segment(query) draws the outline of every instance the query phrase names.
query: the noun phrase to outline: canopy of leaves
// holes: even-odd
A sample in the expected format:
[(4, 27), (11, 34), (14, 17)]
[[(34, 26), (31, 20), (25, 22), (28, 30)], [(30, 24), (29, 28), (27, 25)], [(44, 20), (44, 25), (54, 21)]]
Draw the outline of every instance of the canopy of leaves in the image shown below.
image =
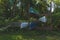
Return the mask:
[[(4, 25), (8, 25), (9, 23), (13, 21), (17, 21), (22, 19), (26, 20), (24, 19), (29, 19), (29, 15), (30, 17), (29, 12), (29, 8), (32, 7), (36, 12), (37, 10), (39, 14), (46, 13), (47, 11), (47, 7), (50, 2), (51, 1), (53, 1), (51, 0), (21, 0), (17, 1), (19, 0), (0, 0), (0, 20), (1, 18), (0, 22), (0, 26)], [(60, 5), (60, 0), (53, 0), (56, 4), (56, 5)], [(19, 1), (20, 1), (22, 1), (21, 2), (21, 6), (20, 9), (16, 6)], [(60, 15), (59, 17), (57, 16), (56, 15), (57, 14), (52, 14), (55, 15), (54, 17), (55, 20), (58, 20), (56, 19), (55, 18), (55, 17), (59, 19)], [(57, 22), (58, 25), (58, 22), (59, 21), (54, 21), (55, 24)], [(57, 11), (59, 10), (55, 10)], [(58, 12), (56, 12), (56, 13), (57, 13)], [(59, 15), (59, 14), (58, 13), (58, 15)], [(40, 16), (41, 16), (41, 15), (40, 14)]]

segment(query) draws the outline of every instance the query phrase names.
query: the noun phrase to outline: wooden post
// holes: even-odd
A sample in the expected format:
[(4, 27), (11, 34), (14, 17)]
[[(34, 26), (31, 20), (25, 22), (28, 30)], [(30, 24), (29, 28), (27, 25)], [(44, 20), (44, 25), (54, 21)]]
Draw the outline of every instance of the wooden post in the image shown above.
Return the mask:
[(17, 0), (15, 0), (13, 5), (12, 8), (11, 12), (11, 16), (14, 17), (16, 12), (15, 13), (16, 7)]
[(24, 0), (21, 0), (21, 7), (20, 12), (21, 10), (20, 17), (24, 18), (23, 17), (24, 12), (23, 9), (23, 4)]
[(52, 30), (53, 29), (52, 24), (52, 11), (51, 13), (52, 7), (52, 2), (51, 4), (52, 0), (51, 0), (50, 5), (51, 6), (50, 9), (50, 30)]

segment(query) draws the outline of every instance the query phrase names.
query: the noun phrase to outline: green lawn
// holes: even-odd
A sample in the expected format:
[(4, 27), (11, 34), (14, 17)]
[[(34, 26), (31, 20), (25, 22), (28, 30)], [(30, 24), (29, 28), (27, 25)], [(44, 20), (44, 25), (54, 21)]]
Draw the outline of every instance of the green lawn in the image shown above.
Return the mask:
[(60, 32), (53, 32), (41, 31), (33, 31), (29, 30), (31, 31), (25, 31), (15, 32), (11, 33), (13, 32), (7, 33), (0, 33), (0, 40), (60, 40)]

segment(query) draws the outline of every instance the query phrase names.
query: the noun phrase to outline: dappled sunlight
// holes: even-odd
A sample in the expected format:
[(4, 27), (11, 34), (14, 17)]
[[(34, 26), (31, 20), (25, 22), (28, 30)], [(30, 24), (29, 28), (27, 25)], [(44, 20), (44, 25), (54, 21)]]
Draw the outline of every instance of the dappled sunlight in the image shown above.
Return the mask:
[(60, 37), (56, 36), (46, 36), (46, 40), (60, 40)]
[(1, 2), (1, 0), (0, 0), (0, 4)]
[(23, 39), (22, 35), (15, 35), (17, 36), (12, 36), (12, 39), (21, 40)]

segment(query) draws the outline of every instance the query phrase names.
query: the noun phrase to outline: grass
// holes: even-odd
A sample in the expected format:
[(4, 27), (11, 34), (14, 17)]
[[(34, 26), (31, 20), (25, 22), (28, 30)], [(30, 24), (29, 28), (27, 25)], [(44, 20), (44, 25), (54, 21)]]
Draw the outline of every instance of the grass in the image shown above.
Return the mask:
[(0, 40), (60, 40), (60, 32), (52, 31), (54, 32), (45, 31), (41, 30), (43, 31), (34, 30), (30, 30), (26, 31), (27, 30), (22, 30), (19, 32), (11, 32), (7, 33), (7, 32), (0, 33)]

